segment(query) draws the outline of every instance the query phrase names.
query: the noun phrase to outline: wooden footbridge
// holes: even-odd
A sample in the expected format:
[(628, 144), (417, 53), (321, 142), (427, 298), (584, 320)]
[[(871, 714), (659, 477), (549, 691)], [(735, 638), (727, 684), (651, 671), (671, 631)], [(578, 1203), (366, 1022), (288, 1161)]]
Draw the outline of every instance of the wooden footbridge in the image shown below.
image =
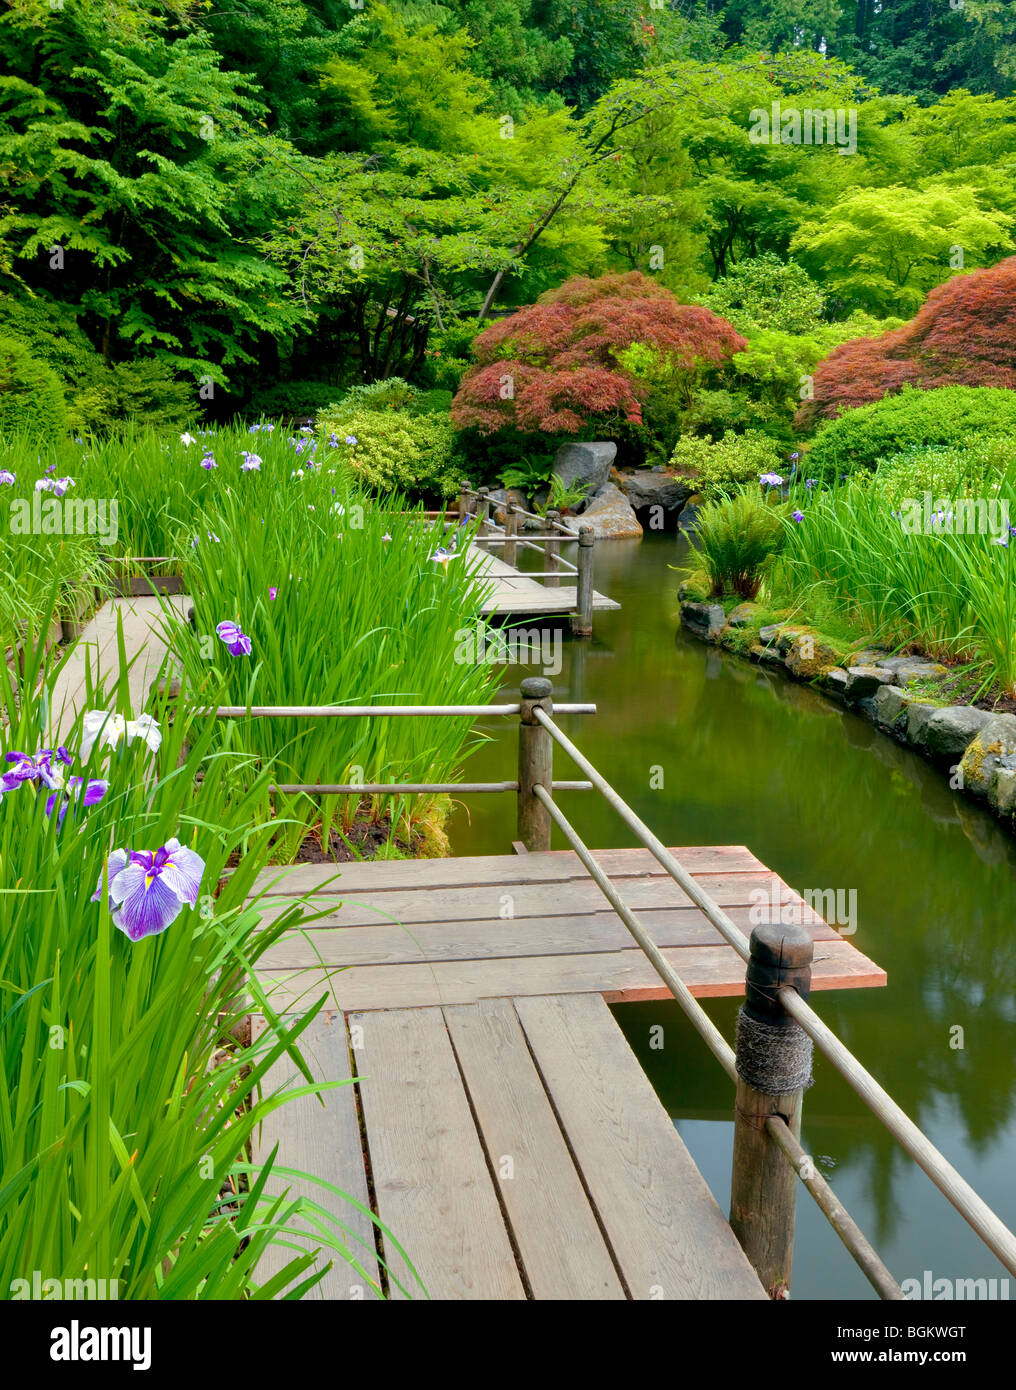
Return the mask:
[[(528, 678), (517, 702), (491, 706), (225, 707), (206, 713), (219, 718), (517, 717), (519, 770), (513, 782), (455, 784), (457, 794), (515, 793), (519, 817), (515, 854), (457, 859), (300, 866), (263, 871), (253, 896), (265, 925), (299, 901), (306, 916), (274, 941), (259, 965), (259, 982), (283, 1020), (325, 1001), (297, 1043), (322, 1093), (279, 1105), (260, 1131), (258, 1158), (277, 1150), (266, 1193), (298, 1199), (285, 1244), (269, 1247), (258, 1268), (266, 1283), (298, 1250), (317, 1249), (324, 1276), (311, 1295), (323, 1299), (757, 1299), (786, 1297), (790, 1282), (796, 1184), (802, 1182), (881, 1298), (902, 1299), (901, 1288), (800, 1145), (800, 1114), (816, 1045), (1009, 1270), (1016, 1275), (1016, 1238), (810, 1007), (809, 991), (882, 986), (885, 973), (810, 909), (743, 846), (666, 848), (558, 726), (554, 713), (596, 713), (592, 705), (553, 705), (550, 681)], [(611, 1002), (674, 997), (733, 1084), (733, 1175), (728, 1218), (722, 1213), (609, 1010)], [(561, 808), (560, 795), (578, 791), (603, 795), (639, 847), (590, 851)], [(434, 793), (438, 784), (279, 786), (279, 792), (340, 795)], [(702, 1009), (699, 997), (743, 994), (735, 1050)], [(132, 601), (128, 661), (147, 649), (157, 600)], [(285, 1053), (264, 1081), (267, 1094), (302, 1078)], [(583, 780), (556, 780), (554, 747), (571, 759)], [(75, 707), (84, 689), (71, 666), (65, 682), (65, 706)], [(554, 826), (570, 848), (550, 849)], [(100, 623), (93, 640), (112, 646)], [(162, 661), (154, 644), (142, 662)]]
[[(487, 489), (474, 490), (466, 482), (460, 490), (458, 509), (460, 524), (476, 521), (476, 527), (467, 562), (483, 588), (482, 613), (486, 618), (567, 618), (575, 636), (586, 637), (592, 634), (594, 613), (620, 609), (619, 603), (593, 589), (595, 534), (590, 526), (568, 527), (554, 508), (541, 517), (512, 502), (499, 504), (503, 525), (490, 516), (494, 505)], [(516, 568), (521, 550), (531, 551), (542, 559), (543, 569), (523, 572)], [(537, 522), (543, 532), (538, 538), (520, 535), (520, 524), (526, 520)], [(562, 542), (577, 543), (574, 563), (561, 555)]]
[[(754, 1299), (789, 1295), (796, 1183), (802, 1181), (881, 1299), (902, 1299), (901, 1288), (800, 1145), (801, 1102), (810, 1079), (812, 1047), (817, 1045), (1008, 1269), (1016, 1273), (1016, 1239), (806, 1002), (811, 990), (881, 986), (885, 973), (828, 925), (743, 846), (666, 848), (555, 723), (549, 680), (523, 680), (520, 701), (483, 712), (520, 717), (518, 781), (468, 785), (468, 792), (516, 792), (519, 836), (515, 855), (265, 871), (254, 894), (267, 922), (298, 899), (315, 915), (279, 938), (263, 957), (263, 984), (282, 1014), (325, 996), (307, 1044), (315, 1075), (347, 1086), (278, 1108), (262, 1136), (261, 1157), (275, 1150), (281, 1167), (268, 1186), (306, 1204), (291, 1237), (298, 1250), (331, 1234), (339, 1256), (316, 1291), (321, 1298), (562, 1299)], [(734, 1085), (734, 1150), (729, 1219), (722, 1214), (609, 1010), (611, 1001), (674, 997)], [(558, 805), (558, 792), (596, 789), (644, 848), (591, 852)], [(477, 708), (217, 711), (223, 717), (307, 715), (369, 717), (481, 713)], [(743, 993), (735, 1052), (698, 1003), (698, 997)], [(589, 780), (556, 782), (551, 761), (556, 744)], [(282, 1245), (264, 1257), (269, 1278), (292, 1253)], [(284, 1058), (268, 1084), (282, 1088), (296, 1069)], [(355, 790), (342, 784), (302, 789), (338, 795)], [(549, 849), (555, 824), (572, 849)], [(303, 1180), (301, 1172), (325, 1176), (328, 1188)], [(556, 712), (593, 712), (574, 704)]]
[[(265, 1129), (262, 1152), (279, 1143), (281, 1164), (319, 1174), (370, 1208), (412, 1261), (382, 1242), (389, 1295), (463, 1299), (534, 1298), (763, 1298), (762, 1286), (608, 1008), (608, 1003), (669, 997), (669, 990), (572, 850), (471, 858), (303, 867), (265, 872), (256, 890), (269, 921), (294, 894), (325, 915), (279, 941), (262, 959), (258, 975), (276, 1007), (291, 1010), (327, 993), (330, 1002), (300, 1047), (319, 1079), (359, 1078), (356, 1086), (329, 1093), (327, 1114), (313, 1096), (280, 1108)], [(625, 849), (595, 855), (694, 995), (743, 993), (744, 964), (646, 849)], [(885, 974), (810, 911), (745, 848), (693, 848), (673, 851), (694, 877), (746, 930), (757, 890), (798, 903), (819, 949), (812, 982), (816, 989), (882, 985)], [(365, 1297), (374, 1292), (339, 1262), (320, 1287), (321, 1298)], [(352, 1232), (376, 1270), (370, 1221), (355, 1211)], [(286, 1058), (268, 1084), (281, 1085), (296, 1070)], [(330, 1208), (337, 1220), (351, 1224), (341, 1201)], [(268, 1262), (272, 1271), (290, 1253), (279, 1248)]]

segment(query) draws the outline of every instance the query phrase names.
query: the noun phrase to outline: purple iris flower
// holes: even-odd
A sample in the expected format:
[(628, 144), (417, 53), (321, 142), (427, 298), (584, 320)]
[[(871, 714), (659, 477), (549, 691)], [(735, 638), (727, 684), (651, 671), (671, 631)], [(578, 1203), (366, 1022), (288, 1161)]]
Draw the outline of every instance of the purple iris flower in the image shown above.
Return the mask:
[(244, 634), (237, 624), (224, 620), (217, 625), (216, 632), (233, 656), (247, 655), (251, 654), (252, 646), (250, 637)]
[(109, 787), (109, 782), (101, 780), (86, 780), (73, 775), (67, 782), (67, 797), (60, 791), (55, 791), (47, 798), (45, 810), (47, 816), (51, 816), (56, 802), (60, 801), (57, 824), (62, 825), (70, 803), (80, 801), (85, 808), (95, 805), (104, 797)]
[(10, 486), (16, 484), (16, 474), (8, 470), (0, 470), (0, 485), (5, 485)]
[(269, 587), (269, 600), (273, 601), (276, 599), (278, 591), (277, 587), (271, 586), (273, 587)]
[(207, 471), (217, 468), (218, 466), (211, 453), (207, 453), (200, 463), (200, 466)]
[(817, 486), (817, 480), (813, 479), (808, 479), (810, 480), (806, 480), (805, 485), (809, 490)]
[[(193, 851), (181, 846), (177, 839), (172, 838), (159, 850), (134, 852), (122, 849), (113, 850), (108, 862), (109, 906), (114, 924), (134, 942), (162, 932), (175, 920), (186, 904), (193, 908), (197, 902), (205, 862)], [(102, 892), (102, 875), (91, 901), (99, 902)]]
[(259, 471), (263, 460), (255, 453), (244, 451), (244, 460), (241, 466), (241, 471)]
[(38, 480), (35, 485), (35, 491), (52, 491), (58, 498), (63, 497), (69, 488), (75, 485), (75, 480), (70, 477), (55, 479), (46, 477)]
[(345, 443), (351, 446), (355, 446), (358, 442), (356, 437), (348, 434), (345, 438)]
[(0, 795), (6, 792), (16, 790), (22, 783), (30, 781), (40, 781), (51, 790), (58, 790), (61, 784), (54, 775), (52, 768), (53, 757), (66, 765), (72, 764), (72, 757), (65, 747), (61, 746), (54, 750), (48, 749), (39, 751), (34, 757), (19, 751), (12, 751), (6, 754), (5, 762), (15, 764), (12, 770), (0, 776)]
[(771, 487), (782, 486), (784, 479), (774, 472), (760, 474), (760, 484)]
[(792, 517), (795, 522), (799, 523), (803, 522), (804, 518), (804, 514), (800, 510), (796, 510), (792, 512)]

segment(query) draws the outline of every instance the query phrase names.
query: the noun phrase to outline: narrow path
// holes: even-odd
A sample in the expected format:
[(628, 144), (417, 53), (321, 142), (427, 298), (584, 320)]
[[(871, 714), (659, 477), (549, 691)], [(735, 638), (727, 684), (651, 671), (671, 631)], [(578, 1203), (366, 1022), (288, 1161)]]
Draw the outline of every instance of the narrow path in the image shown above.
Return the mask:
[(167, 649), (161, 633), (167, 609), (184, 619), (191, 600), (184, 594), (164, 598), (136, 596), (112, 599), (102, 606), (70, 649), (54, 683), (49, 718), (49, 738), (55, 744), (65, 741), (78, 715), (88, 707), (87, 675), (89, 671), (93, 684), (100, 678), (109, 704), (114, 699), (120, 673), (118, 645), (118, 622), (122, 623), (131, 707), (135, 716), (145, 708), (151, 687), (165, 658)]

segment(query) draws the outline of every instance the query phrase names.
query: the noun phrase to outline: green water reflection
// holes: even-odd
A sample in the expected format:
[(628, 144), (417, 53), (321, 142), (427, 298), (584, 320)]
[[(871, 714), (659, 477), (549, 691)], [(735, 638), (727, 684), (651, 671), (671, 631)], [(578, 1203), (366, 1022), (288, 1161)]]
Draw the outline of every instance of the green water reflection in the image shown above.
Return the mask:
[[(596, 587), (622, 602), (621, 612), (599, 616), (591, 643), (562, 638), (562, 671), (553, 677), (557, 699), (594, 700), (599, 713), (562, 719), (563, 727), (667, 844), (744, 844), (796, 889), (857, 889), (858, 924), (854, 942), (888, 971), (888, 989), (819, 994), (821, 1015), (1010, 1226), (1016, 1224), (1016, 976), (1013, 844), (992, 819), (949, 790), (946, 780), (919, 759), (811, 691), (689, 639), (678, 629), (675, 567), (684, 563), (686, 542), (675, 536), (648, 536), (641, 542), (614, 542), (597, 547)], [(804, 1144), (899, 1280), (931, 1269), (936, 1277), (1004, 1277), (1006, 1272), (821, 1058), (805, 1104)], [(616, 1015), (724, 1210), (729, 1196), (731, 1086), (673, 1003), (618, 1006)], [(802, 1187), (799, 1196), (794, 1298), (863, 1298), (874, 1296)], [(473, 797), (451, 822), (454, 853), (504, 853), (515, 831), (512, 797)], [(630, 846), (635, 840), (596, 793), (563, 793), (562, 805), (592, 847)], [(470, 762), (471, 779), (513, 777), (516, 734), (509, 721), (489, 721), (493, 741)], [(727, 1037), (732, 1038), (736, 1001), (718, 1000), (707, 1007)], [(529, 668), (506, 667), (504, 693), (514, 692)], [(653, 1024), (663, 1024), (663, 1050), (649, 1047)], [(963, 1029), (963, 1049), (949, 1046), (956, 1025)], [(562, 755), (556, 775), (576, 775)], [(664, 787), (653, 789), (654, 768), (662, 769)]]

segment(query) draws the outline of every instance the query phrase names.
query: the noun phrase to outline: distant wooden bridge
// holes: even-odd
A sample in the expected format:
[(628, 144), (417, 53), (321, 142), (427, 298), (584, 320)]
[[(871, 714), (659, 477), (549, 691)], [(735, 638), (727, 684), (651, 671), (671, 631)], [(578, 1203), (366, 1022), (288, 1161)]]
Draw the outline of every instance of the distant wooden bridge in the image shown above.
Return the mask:
[[(460, 489), (458, 509), (460, 524), (476, 519), (477, 527), (467, 562), (486, 590), (482, 610), (484, 617), (529, 618), (568, 617), (573, 634), (580, 637), (592, 636), (594, 612), (618, 610), (621, 605), (593, 588), (594, 538), (592, 527), (580, 525), (576, 530), (564, 524), (556, 510), (550, 509), (542, 518), (515, 503), (499, 504), (505, 523), (499, 526), (491, 517), (492, 501), (488, 489), (473, 490), (466, 482)], [(542, 557), (544, 567), (541, 571), (523, 572), (517, 568), (519, 550), (528, 550)], [(542, 537), (520, 536), (519, 527), (524, 518), (541, 524)], [(575, 564), (560, 555), (562, 542), (578, 542)], [(574, 584), (562, 584), (562, 577), (574, 576)], [(491, 547), (500, 547), (500, 556), (490, 554)]]

